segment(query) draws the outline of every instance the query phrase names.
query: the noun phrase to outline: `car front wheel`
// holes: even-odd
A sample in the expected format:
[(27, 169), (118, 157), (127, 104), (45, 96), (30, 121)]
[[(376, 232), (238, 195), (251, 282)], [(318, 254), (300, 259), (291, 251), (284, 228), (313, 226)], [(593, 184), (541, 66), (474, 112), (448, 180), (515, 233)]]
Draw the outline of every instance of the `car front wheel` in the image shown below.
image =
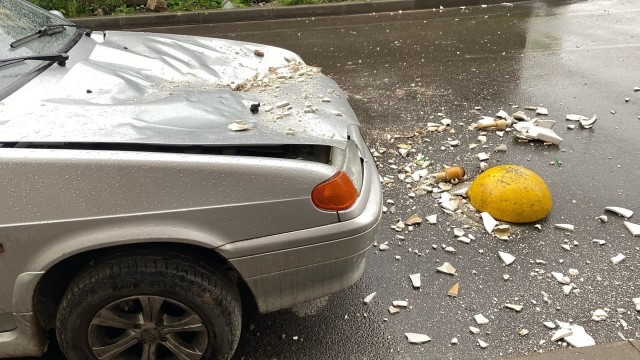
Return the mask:
[(198, 260), (175, 253), (160, 253), (141, 252), (111, 258), (93, 265), (75, 278), (65, 293), (57, 314), (56, 331), (60, 347), (69, 360), (109, 360), (118, 359), (167, 360), (228, 359), (232, 356), (240, 336), (241, 322), (240, 300), (237, 289), (227, 277)]

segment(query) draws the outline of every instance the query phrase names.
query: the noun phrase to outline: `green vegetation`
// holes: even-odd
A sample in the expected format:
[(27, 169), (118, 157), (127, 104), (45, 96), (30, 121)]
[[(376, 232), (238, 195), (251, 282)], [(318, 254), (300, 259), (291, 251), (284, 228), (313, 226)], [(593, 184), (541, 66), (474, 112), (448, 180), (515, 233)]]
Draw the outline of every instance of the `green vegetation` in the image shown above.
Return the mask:
[(327, 3), (331, 2), (335, 2), (344, 1), (342, 0), (274, 0), (278, 3), (284, 5), (291, 5), (310, 4)]
[[(125, 14), (143, 13), (149, 11), (144, 5), (127, 5), (125, 0), (28, 0), (33, 3), (48, 10), (59, 10), (67, 17), (72, 17), (96, 15)], [(167, 7), (169, 11), (197, 11), (221, 8), (225, 0), (167, 0)], [(273, 0), (274, 2), (284, 5), (312, 4), (342, 1), (344, 0)], [(269, 2), (272, 0), (229, 0), (238, 7), (250, 6), (259, 2)]]

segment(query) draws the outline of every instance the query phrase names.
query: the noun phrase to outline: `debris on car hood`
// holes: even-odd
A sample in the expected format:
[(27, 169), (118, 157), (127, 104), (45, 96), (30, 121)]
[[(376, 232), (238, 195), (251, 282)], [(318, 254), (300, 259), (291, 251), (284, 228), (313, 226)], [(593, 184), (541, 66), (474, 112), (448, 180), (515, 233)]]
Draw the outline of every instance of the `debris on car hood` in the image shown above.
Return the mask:
[[(344, 148), (347, 136), (347, 126), (359, 123), (347, 100), (347, 95), (340, 90), (334, 81), (322, 74), (319, 68), (306, 65), (297, 55), (284, 49), (236, 41), (176, 35), (120, 32), (109, 32), (105, 39), (83, 38), (69, 53), (71, 59), (65, 69), (50, 68), (38, 77), (38, 84), (29, 83), (3, 100), (0, 116), (0, 142), (80, 142), (166, 144), (176, 145), (309, 144), (329, 145)], [(253, 106), (260, 103), (262, 112)]]

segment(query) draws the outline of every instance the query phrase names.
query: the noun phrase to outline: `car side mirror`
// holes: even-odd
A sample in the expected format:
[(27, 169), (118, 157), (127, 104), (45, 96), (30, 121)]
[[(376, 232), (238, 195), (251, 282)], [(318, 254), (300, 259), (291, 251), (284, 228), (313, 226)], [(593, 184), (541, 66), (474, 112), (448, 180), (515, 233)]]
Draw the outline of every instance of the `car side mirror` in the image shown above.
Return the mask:
[(63, 19), (65, 18), (62, 12), (61, 12), (57, 10), (49, 10), (49, 12)]

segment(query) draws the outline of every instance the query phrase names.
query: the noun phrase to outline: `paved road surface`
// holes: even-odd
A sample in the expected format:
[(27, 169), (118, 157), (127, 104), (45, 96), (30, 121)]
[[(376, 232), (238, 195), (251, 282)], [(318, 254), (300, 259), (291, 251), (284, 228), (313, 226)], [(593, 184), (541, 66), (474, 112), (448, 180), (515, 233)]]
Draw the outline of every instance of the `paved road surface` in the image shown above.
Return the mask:
[[(439, 112), (452, 119), (456, 134), (431, 134), (422, 139), (413, 138), (415, 149), (432, 159), (431, 171), (458, 162), (474, 175), (480, 166), (475, 154), (482, 150), (491, 154), (490, 164), (512, 163), (530, 167), (546, 180), (552, 191), (556, 206), (539, 231), (530, 226), (517, 227), (509, 243), (489, 237), (469, 216), (443, 214), (431, 196), (409, 198), (407, 186), (397, 179), (385, 188), (385, 198), (396, 201), (397, 213), (383, 215), (378, 242), (390, 241), (391, 250), (384, 252), (371, 251), (365, 276), (358, 284), (344, 292), (301, 308), (264, 315), (247, 314), (245, 328), (235, 359), (459, 359), (494, 358), (562, 348), (561, 344), (549, 342), (551, 332), (541, 322), (550, 320), (573, 321), (584, 326), (598, 343), (620, 340), (619, 333), (628, 338), (640, 338), (640, 324), (630, 298), (640, 296), (640, 242), (629, 235), (618, 216), (610, 214), (606, 225), (596, 220), (606, 206), (624, 206), (639, 213), (630, 220), (640, 218), (640, 92), (633, 92), (633, 86), (640, 86), (640, 2), (600, 1), (523, 2), (512, 7), (502, 6), (311, 19), (153, 29), (159, 31), (260, 42), (296, 50), (309, 64), (320, 66), (350, 94), (350, 100), (364, 126), (365, 137), (373, 147), (395, 148), (385, 138), (387, 134), (406, 134), (425, 127), (426, 122), (440, 120)], [(472, 109), (480, 105), (482, 114), (493, 115), (500, 109), (515, 112), (511, 105), (545, 105), (565, 141), (559, 147), (517, 143), (510, 133), (501, 138), (490, 132), (487, 149), (467, 149), (479, 134), (466, 128), (479, 117)], [(439, 215), (438, 225), (419, 227), (399, 242), (390, 226), (414, 213)], [(593, 129), (566, 129), (565, 114), (598, 115), (600, 119)], [(580, 275), (571, 277), (579, 292), (564, 296), (561, 285), (550, 277), (551, 270), (568, 274), (569, 268), (579, 269)], [(381, 159), (381, 174), (393, 177), (397, 174), (389, 165), (410, 163), (415, 153), (405, 159), (386, 152)], [(450, 227), (468, 225), (476, 240), (468, 245), (456, 242)], [(408, 345), (403, 333), (414, 332), (428, 334), (433, 340), (425, 345)], [(391, 317), (386, 308), (396, 299), (407, 299), (411, 307)], [(477, 336), (468, 332), (479, 312), (491, 320)], [(612, 309), (608, 321), (591, 322), (591, 312), (598, 308)], [(422, 272), (423, 290), (412, 291), (407, 274)], [(434, 271), (445, 260), (456, 266), (458, 275), (453, 277)], [(515, 263), (506, 268), (496, 255), (501, 250), (517, 256)], [(574, 223), (576, 232), (568, 233), (552, 228), (554, 223)], [(446, 292), (454, 282), (460, 282), (459, 298), (448, 298)], [(447, 137), (462, 140), (460, 147), (440, 149)], [(501, 307), (505, 302), (525, 305), (521, 314)], [(455, 246), (456, 254), (433, 249), (431, 244)], [(362, 298), (376, 290), (377, 296), (370, 306), (362, 305)], [(628, 257), (615, 267), (609, 259), (620, 252)], [(508, 153), (493, 153), (494, 146), (507, 143)], [(574, 244), (569, 252), (560, 247), (565, 241)], [(477, 339), (488, 342), (489, 348), (479, 349)], [(592, 239), (606, 239), (604, 247), (593, 244)], [(517, 333), (524, 327), (530, 331), (524, 338)], [(625, 319), (629, 328), (623, 329), (617, 319)], [(454, 336), (460, 340), (457, 346), (448, 345)], [(421, 257), (408, 251), (409, 247), (425, 254)], [(563, 167), (550, 164), (557, 156)], [(619, 316), (617, 308), (629, 311)], [(542, 292), (549, 294), (545, 303)]]

